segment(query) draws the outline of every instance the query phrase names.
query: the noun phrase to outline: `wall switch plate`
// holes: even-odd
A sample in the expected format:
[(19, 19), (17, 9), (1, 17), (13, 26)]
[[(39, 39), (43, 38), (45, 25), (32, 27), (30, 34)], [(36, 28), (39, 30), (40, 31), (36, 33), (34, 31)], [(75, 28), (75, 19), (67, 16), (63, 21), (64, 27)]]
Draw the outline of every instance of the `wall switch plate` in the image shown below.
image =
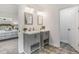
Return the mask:
[(78, 29), (79, 31), (79, 26)]
[(79, 44), (78, 45), (79, 47)]
[(69, 31), (72, 29), (68, 28), (68, 32)]

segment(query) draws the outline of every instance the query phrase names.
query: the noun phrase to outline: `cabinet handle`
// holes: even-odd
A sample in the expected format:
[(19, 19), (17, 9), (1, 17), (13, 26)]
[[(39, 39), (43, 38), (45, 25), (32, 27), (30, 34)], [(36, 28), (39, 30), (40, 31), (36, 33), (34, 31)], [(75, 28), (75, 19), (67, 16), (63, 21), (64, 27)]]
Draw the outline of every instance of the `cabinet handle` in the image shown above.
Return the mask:
[(68, 32), (69, 31), (72, 29), (68, 28)]
[(78, 29), (79, 31), (79, 26)]

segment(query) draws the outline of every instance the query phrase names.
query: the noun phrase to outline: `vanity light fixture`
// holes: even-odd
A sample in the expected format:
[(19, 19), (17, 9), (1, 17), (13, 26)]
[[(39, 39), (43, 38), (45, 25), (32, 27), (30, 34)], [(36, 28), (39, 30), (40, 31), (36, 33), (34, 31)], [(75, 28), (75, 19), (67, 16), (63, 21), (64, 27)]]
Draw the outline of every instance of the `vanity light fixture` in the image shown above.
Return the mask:
[(43, 16), (45, 14), (43, 12), (39, 11), (37, 11), (37, 15)]
[(24, 11), (28, 13), (34, 13), (34, 8), (27, 7), (26, 6)]

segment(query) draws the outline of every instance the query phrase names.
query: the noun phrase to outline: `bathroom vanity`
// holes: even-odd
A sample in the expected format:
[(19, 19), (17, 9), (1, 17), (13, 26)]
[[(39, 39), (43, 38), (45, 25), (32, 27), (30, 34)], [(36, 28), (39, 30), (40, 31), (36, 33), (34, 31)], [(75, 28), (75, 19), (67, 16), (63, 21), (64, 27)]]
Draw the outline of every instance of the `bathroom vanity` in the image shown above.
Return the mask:
[(28, 53), (29, 54), (34, 52), (39, 49), (43, 48), (47, 45), (49, 45), (49, 31), (34, 31), (30, 32), (24, 32), (24, 49), (25, 53)]
[(24, 49), (25, 53), (32, 53), (36, 50), (40, 48), (40, 32), (25, 32), (24, 35)]
[(33, 53), (37, 50), (41, 48), (43, 48), (47, 45), (49, 44), (49, 30), (46, 30), (49, 28), (45, 28), (47, 27), (43, 24), (44, 15), (43, 12), (30, 7), (27, 7), (26, 5), (23, 5), (19, 6), (19, 12), (18, 13), (20, 14), (18, 14), (20, 22), (19, 20), (19, 33), (18, 38), (19, 36), (18, 45), (18, 52), (21, 53), (25, 53), (29, 54)]

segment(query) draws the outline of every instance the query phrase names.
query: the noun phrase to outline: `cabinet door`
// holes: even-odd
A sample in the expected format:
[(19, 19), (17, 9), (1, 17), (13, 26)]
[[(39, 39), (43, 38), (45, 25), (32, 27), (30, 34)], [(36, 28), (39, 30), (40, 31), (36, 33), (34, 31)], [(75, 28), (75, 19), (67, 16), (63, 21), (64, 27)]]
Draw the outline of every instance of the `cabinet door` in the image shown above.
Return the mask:
[(43, 35), (43, 40), (50, 38), (49, 37), (49, 32), (47, 31), (48, 32), (44, 32)]
[(29, 34), (26, 35), (25, 33), (24, 38), (24, 48), (25, 52), (30, 53), (33, 51), (34, 51), (39, 48), (40, 38), (40, 34), (36, 34), (28, 35)]
[(31, 38), (27, 35), (25, 34), (23, 35), (24, 37), (23, 36), (24, 42), (24, 51), (27, 53), (31, 53), (31, 49), (30, 48), (31, 44), (29, 43), (31, 43), (29, 38)]
[(32, 45), (38, 42), (40, 42), (40, 34), (34, 34), (32, 35), (30, 40)]

